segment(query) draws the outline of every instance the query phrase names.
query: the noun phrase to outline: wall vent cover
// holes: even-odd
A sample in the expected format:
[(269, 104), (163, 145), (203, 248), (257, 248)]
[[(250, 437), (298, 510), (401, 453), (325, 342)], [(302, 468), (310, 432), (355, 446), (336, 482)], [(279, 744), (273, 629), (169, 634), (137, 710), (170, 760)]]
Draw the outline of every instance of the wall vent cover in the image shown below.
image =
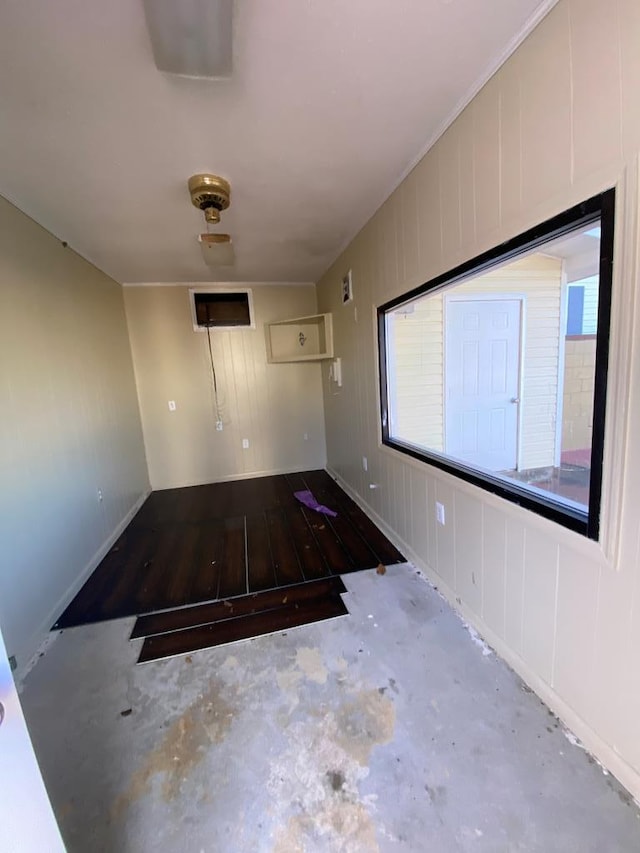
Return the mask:
[(191, 291), (194, 325), (194, 329), (219, 328), (253, 328), (251, 293), (246, 291), (212, 291), (208, 292), (196, 291)]

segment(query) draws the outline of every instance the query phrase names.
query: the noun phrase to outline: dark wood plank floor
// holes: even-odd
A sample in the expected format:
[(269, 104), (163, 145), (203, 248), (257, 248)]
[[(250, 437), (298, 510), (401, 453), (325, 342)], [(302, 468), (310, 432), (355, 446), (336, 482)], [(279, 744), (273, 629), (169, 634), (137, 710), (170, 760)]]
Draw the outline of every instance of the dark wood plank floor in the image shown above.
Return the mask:
[(166, 634), (253, 615), (279, 609), (288, 605), (296, 606), (303, 602), (329, 596), (336, 597), (347, 591), (340, 575), (320, 580), (301, 584), (283, 589), (275, 589), (246, 595), (230, 600), (210, 602), (141, 616), (137, 619), (130, 636), (130, 640)]
[[(313, 471), (300, 474), (267, 477), (154, 492), (54, 626), (55, 629), (231, 598), (355, 571), (404, 561), (404, 557), (325, 471)], [(309, 488), (318, 500), (339, 513), (334, 519), (301, 506), (292, 493)]]
[(324, 595), (297, 604), (286, 605), (277, 609), (260, 611), (242, 618), (236, 618), (207, 624), (187, 629), (148, 637), (144, 640), (138, 660), (139, 664), (159, 660), (200, 650), (277, 632), (348, 614), (348, 610), (339, 595)]

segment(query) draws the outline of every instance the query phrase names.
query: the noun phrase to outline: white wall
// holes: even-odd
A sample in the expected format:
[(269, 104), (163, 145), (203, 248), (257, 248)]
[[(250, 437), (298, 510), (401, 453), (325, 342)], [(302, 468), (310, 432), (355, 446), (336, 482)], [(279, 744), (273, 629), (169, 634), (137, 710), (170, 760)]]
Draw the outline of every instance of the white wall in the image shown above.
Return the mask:
[[(316, 295), (314, 286), (253, 285), (252, 289), (256, 329), (211, 330), (212, 347), (222, 411), (223, 431), (216, 431), (212, 389), (211, 366), (206, 333), (193, 331), (188, 286), (132, 286), (125, 288), (125, 299), (151, 484), (154, 489), (172, 488), (248, 476), (325, 467), (326, 456), (320, 363), (268, 364), (264, 324), (273, 321), (316, 314)], [(168, 400), (176, 401), (175, 413), (168, 410)], [(241, 447), (244, 437), (249, 440), (249, 449)]]
[(9, 654), (16, 655), (21, 671), (57, 617), (101, 557), (110, 540), (147, 489), (148, 481), (121, 287), (4, 200), (0, 198), (0, 398), (2, 402), (0, 436), (0, 622)]
[[(562, 0), (506, 63), (381, 208), (318, 284), (320, 311), (334, 310), (336, 354), (343, 358), (343, 387), (339, 393), (324, 380), (329, 465), (362, 502), (366, 502), (414, 559), (498, 650), (636, 796), (640, 798), (640, 577), (639, 558), (640, 454), (640, 316), (637, 305), (638, 198), (637, 159), (640, 146), (640, 4), (635, 0)], [(595, 543), (439, 471), (380, 445), (375, 307), (602, 190), (615, 185), (618, 190), (613, 320), (601, 543)], [(344, 307), (339, 304), (340, 279), (352, 268), (356, 304)], [(435, 526), (434, 501), (445, 503), (447, 525)], [(362, 471), (361, 456), (368, 455), (369, 475)], [(381, 486), (370, 492), (369, 481)]]

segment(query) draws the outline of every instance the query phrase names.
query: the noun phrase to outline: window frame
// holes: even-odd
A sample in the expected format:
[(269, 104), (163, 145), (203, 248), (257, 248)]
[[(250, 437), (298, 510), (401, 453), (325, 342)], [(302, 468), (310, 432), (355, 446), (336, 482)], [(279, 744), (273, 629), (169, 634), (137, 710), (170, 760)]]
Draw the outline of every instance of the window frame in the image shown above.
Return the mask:
[[(377, 307), (377, 323), (380, 403), (379, 412), (382, 444), (411, 457), (426, 463), (562, 525), (595, 541), (599, 541), (602, 488), (602, 472), (605, 430), (605, 419), (611, 311), (615, 214), (615, 189), (611, 188), (531, 228), (519, 235), (481, 254)], [(443, 454), (416, 447), (391, 436), (389, 430), (389, 398), (391, 394), (388, 383), (386, 316), (393, 310), (426, 294), (448, 289), (457, 282), (485, 273), (599, 218), (601, 227), (600, 246), (598, 308), (589, 504), (587, 513), (562, 504), (545, 495), (503, 480), (452, 459)]]

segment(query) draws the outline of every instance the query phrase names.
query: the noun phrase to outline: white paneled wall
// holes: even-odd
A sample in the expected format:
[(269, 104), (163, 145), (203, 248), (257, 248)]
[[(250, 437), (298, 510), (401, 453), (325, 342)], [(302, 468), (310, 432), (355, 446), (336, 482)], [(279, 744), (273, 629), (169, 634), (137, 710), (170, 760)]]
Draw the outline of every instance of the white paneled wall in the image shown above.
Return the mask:
[[(312, 315), (316, 313), (316, 295), (313, 286), (280, 286), (255, 284), (252, 289), (256, 328), (212, 329), (211, 336), (223, 430), (217, 431), (210, 359), (206, 332), (193, 330), (188, 286), (132, 286), (125, 288), (125, 300), (151, 486), (155, 489), (173, 488), (249, 476), (324, 467), (326, 459), (320, 368), (319, 362), (268, 364), (264, 324), (283, 319)], [(176, 402), (176, 411), (168, 411), (168, 400)]]
[(16, 655), (20, 675), (60, 613), (105, 553), (113, 539), (148, 490), (148, 476), (121, 287), (7, 202), (0, 198), (0, 392), (3, 406), (0, 424), (0, 621), (9, 654)]
[[(640, 4), (635, 0), (561, 0), (379, 210), (319, 283), (319, 311), (334, 311), (336, 351), (344, 363), (344, 388), (337, 390), (323, 377), (329, 465), (351, 491), (368, 507), (468, 618), (638, 798), (640, 794), (640, 590), (638, 507), (640, 503), (640, 365), (636, 340), (640, 327), (637, 305), (637, 158), (640, 145)], [(380, 444), (375, 307), (612, 185), (617, 187), (616, 252), (601, 544), (595, 543)], [(340, 305), (340, 280), (348, 268), (353, 270), (355, 304)], [(446, 505), (446, 526), (435, 524), (435, 500)], [(369, 473), (362, 471), (361, 456), (368, 456)]]

